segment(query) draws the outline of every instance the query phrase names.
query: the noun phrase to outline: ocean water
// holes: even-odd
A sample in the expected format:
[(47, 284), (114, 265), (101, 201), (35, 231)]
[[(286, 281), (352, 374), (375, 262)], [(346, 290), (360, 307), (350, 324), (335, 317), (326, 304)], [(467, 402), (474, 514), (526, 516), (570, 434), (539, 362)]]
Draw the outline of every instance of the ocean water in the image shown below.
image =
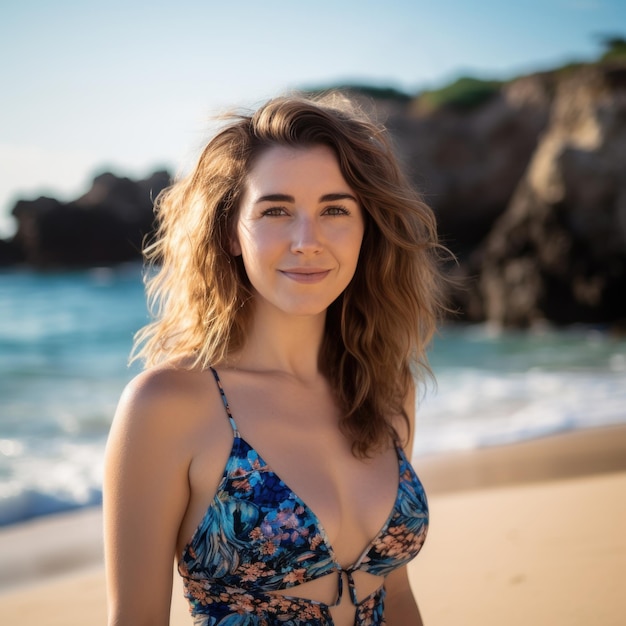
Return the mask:
[[(133, 335), (147, 320), (140, 266), (66, 273), (0, 272), (0, 526), (39, 516), (100, 503), (104, 446), (116, 403), (125, 384), (139, 371), (139, 366), (126, 366)], [(438, 386), (429, 385), (419, 402), (415, 456), (513, 442), (563, 431), (626, 422), (626, 343), (597, 329), (579, 328), (563, 331), (546, 330), (540, 333), (493, 333), (485, 326), (446, 326), (434, 342), (430, 357)]]

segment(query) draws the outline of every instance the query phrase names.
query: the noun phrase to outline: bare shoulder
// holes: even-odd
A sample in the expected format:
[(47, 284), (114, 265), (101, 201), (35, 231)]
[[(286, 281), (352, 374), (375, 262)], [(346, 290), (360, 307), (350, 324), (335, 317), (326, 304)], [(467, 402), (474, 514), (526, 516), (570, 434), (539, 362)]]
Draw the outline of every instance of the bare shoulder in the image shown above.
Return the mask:
[(200, 372), (169, 366), (162, 366), (149, 369), (141, 373), (131, 380), (125, 388), (120, 402), (141, 412), (146, 409), (153, 409), (157, 410), (191, 400), (198, 391), (200, 383)]
[(129, 382), (121, 396), (112, 427), (139, 434), (171, 437), (171, 442), (194, 436), (194, 430), (200, 425), (205, 426), (218, 417), (218, 390), (209, 381), (210, 372), (186, 369), (173, 366), (159, 366), (142, 372)]

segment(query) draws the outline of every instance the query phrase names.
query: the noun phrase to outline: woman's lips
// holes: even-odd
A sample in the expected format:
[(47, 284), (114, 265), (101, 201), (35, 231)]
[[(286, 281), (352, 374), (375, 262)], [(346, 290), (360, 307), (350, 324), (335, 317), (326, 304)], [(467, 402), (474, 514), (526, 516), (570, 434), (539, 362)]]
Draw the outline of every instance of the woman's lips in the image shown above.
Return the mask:
[(293, 269), (280, 270), (281, 274), (296, 282), (310, 284), (320, 282), (331, 272), (327, 270), (315, 268), (295, 268)]

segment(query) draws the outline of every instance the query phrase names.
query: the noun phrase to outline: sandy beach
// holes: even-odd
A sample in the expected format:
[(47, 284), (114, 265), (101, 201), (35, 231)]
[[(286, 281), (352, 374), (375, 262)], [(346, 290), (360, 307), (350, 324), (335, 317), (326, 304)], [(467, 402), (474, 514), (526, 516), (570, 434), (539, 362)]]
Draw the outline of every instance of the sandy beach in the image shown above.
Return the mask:
[[(508, 446), (420, 458), (414, 463), (427, 488), (431, 510), (431, 529), (422, 554), (410, 565), (411, 579), (426, 626), (489, 626), (622, 625), (626, 615), (626, 448), (626, 426), (580, 431)], [(106, 616), (100, 509), (94, 509), (50, 517), (0, 529), (0, 623), (4, 626), (105, 626)], [(176, 580), (171, 626), (184, 626), (190, 623), (180, 586)]]

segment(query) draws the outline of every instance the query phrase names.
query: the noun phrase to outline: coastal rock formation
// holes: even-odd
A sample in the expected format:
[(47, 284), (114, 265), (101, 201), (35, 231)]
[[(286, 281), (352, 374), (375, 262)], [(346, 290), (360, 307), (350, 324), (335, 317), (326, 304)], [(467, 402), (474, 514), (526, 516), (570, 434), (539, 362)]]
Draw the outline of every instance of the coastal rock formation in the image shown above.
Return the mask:
[(0, 267), (14, 265), (23, 262), (23, 254), (21, 249), (13, 238), (9, 240), (0, 240)]
[(548, 129), (542, 138), (506, 212), (495, 224), (485, 244), (467, 273), (478, 272), (479, 280), (464, 307), (476, 318), (489, 320), (505, 326), (527, 326), (543, 320), (563, 325), (576, 322), (615, 323), (626, 320), (626, 66), (605, 65), (584, 68), (559, 82)]
[(458, 255), (463, 256), (477, 246), (489, 232), (494, 222), (506, 209), (536, 147), (549, 118), (553, 77), (549, 74), (539, 74), (514, 80), (497, 91), (484, 102), (467, 110), (450, 106), (431, 111), (421, 111), (418, 99), (405, 115), (390, 115), (387, 124), (395, 139), (396, 145), (411, 177), (423, 192), (426, 200), (436, 211), (441, 235), (445, 243)]
[(140, 258), (142, 239), (153, 231), (153, 200), (170, 182), (169, 173), (160, 170), (148, 178), (137, 182), (108, 173), (96, 177), (90, 190), (80, 198), (70, 203), (62, 203), (55, 199), (43, 197), (33, 201), (19, 200), (12, 211), (18, 222), (18, 230), (12, 242), (12, 251), (19, 250), (20, 261), (39, 268), (64, 267), (80, 267), (120, 263)]

